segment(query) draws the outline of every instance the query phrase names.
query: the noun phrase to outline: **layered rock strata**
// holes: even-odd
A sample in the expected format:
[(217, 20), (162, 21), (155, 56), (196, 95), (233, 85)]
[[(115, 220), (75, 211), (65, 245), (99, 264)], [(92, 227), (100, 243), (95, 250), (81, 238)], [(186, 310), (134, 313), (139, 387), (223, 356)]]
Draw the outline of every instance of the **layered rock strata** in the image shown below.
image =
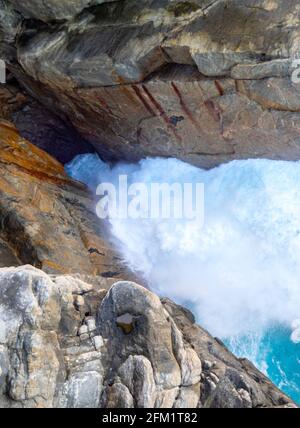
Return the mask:
[(7, 57), (10, 69), (25, 88), (46, 105), (68, 118), (80, 132), (96, 149), (104, 159), (134, 161), (146, 156), (173, 156), (202, 167), (210, 167), (233, 159), (253, 157), (294, 160), (300, 158), (299, 139), (300, 86), (295, 61), (299, 56), (299, 3), (295, 0), (230, 0), (199, 0), (187, 1), (167, 0), (71, 1), (42, 3), (34, 1), (21, 2), (8, 0), (4, 3), (7, 16), (13, 22), (21, 21), (22, 25), (11, 25), (8, 32), (3, 22), (3, 50), (10, 53)]
[(46, 153), (22, 138), (12, 124), (4, 121), (0, 121), (0, 251), (1, 256), (0, 265), (5, 266), (29, 263), (50, 273), (68, 273), (73, 272), (94, 275), (101, 275), (106, 277), (127, 278), (126, 269), (110, 241), (110, 237), (104, 225), (95, 214), (95, 201), (93, 195), (81, 184), (70, 179), (66, 174), (62, 165)]

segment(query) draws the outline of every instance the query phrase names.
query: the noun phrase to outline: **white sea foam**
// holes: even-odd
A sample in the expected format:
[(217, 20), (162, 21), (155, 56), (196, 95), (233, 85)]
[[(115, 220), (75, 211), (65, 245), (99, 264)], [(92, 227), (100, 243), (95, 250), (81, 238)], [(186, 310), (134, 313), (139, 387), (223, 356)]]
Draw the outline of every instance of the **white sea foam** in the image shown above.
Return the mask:
[(291, 325), (292, 331), (291, 338), (292, 342), (296, 343), (296, 344), (300, 343), (300, 319), (297, 319), (293, 321)]
[[(202, 170), (174, 159), (146, 159), (135, 165), (120, 164), (112, 169), (94, 154), (78, 156), (67, 168), (70, 175), (86, 183), (94, 190), (100, 181), (117, 183), (119, 174), (127, 174), (132, 182), (205, 183), (205, 220), (203, 228), (196, 221), (147, 219), (141, 220), (111, 220), (111, 230), (118, 240), (125, 259), (132, 268), (142, 273), (155, 291), (191, 305), (201, 323), (212, 333), (221, 337), (225, 337), (262, 331), (268, 326), (277, 323), (288, 325), (300, 317), (300, 163), (263, 160), (234, 161), (209, 171)], [(293, 340), (298, 340), (298, 325), (294, 330)]]

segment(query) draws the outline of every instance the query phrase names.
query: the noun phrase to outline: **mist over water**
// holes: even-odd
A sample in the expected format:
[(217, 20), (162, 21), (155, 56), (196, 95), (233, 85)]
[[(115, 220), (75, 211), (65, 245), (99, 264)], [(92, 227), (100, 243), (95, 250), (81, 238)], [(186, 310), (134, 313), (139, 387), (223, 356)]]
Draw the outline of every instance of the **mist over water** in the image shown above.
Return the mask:
[(177, 219), (110, 219), (112, 234), (117, 238), (124, 258), (130, 267), (144, 276), (154, 291), (189, 306), (197, 316), (197, 321), (212, 334), (224, 340), (235, 354), (249, 358), (275, 382), (300, 403), (300, 163), (264, 160), (235, 161), (208, 171), (197, 168), (174, 159), (146, 159), (136, 164), (129, 165), (121, 164), (111, 168), (95, 155), (80, 155), (65, 168), (72, 177), (88, 184), (94, 191), (100, 182), (118, 183), (119, 174), (127, 174), (129, 182), (190, 183), (204, 183), (205, 189), (204, 226), (195, 220)]

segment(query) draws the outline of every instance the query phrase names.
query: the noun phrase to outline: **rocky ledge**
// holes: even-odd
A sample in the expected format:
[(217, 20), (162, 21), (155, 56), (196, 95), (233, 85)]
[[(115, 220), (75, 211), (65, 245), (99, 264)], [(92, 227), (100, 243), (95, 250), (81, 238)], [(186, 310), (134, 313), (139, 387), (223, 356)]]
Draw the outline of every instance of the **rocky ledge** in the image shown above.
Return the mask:
[(99, 278), (91, 284), (87, 276), (49, 275), (31, 266), (0, 268), (0, 407), (9, 407), (134, 408), (160, 408), (207, 407), (212, 408), (295, 407), (294, 403), (280, 391), (248, 361), (235, 358), (220, 341), (212, 337), (195, 323), (194, 317), (189, 311), (167, 299), (163, 299), (133, 282), (117, 282), (112, 285), (105, 278)]
[(208, 167), (233, 159), (253, 157), (294, 160), (300, 159), (299, 129), (300, 125), (300, 84), (292, 80), (293, 62), (300, 57), (299, 44), (300, 33), (299, 4), (296, 0), (118, 0), (112, 1), (92, 0), (36, 1), (0, 0), (0, 50), (14, 76), (28, 92), (52, 110), (69, 119), (85, 139), (91, 143), (105, 160), (136, 160), (146, 156), (170, 156), (179, 158), (199, 166)]
[(21, 137), (14, 126), (8, 122), (0, 119), (0, 267), (15, 266), (28, 263), (37, 267), (49, 273), (77, 273), (124, 279), (133, 278), (128, 273), (113, 245), (104, 225), (100, 222), (95, 213), (93, 197), (83, 184), (70, 179), (66, 174), (62, 165), (48, 154)]

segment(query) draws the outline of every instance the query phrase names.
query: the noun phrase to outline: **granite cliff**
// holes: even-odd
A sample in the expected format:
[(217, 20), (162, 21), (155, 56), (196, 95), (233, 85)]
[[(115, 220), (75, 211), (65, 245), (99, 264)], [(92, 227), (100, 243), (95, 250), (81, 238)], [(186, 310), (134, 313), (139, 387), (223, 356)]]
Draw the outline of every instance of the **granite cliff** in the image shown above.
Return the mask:
[(92, 196), (83, 184), (71, 180), (66, 174), (62, 165), (46, 153), (19, 136), (14, 126), (10, 123), (2, 120), (0, 126), (0, 267), (6, 267), (29, 263), (49, 273), (78, 273), (119, 278), (127, 278), (121, 263), (120, 256), (115, 252), (103, 225), (100, 224), (94, 212), (94, 202)]
[(154, 407), (158, 408), (207, 407), (251, 408), (256, 407), (295, 407), (294, 403), (280, 391), (248, 361), (235, 358), (219, 340), (212, 337), (195, 323), (193, 315), (186, 309), (167, 299), (162, 299), (145, 288), (127, 280), (135, 277), (123, 264), (104, 225), (95, 215), (91, 196), (83, 185), (67, 177), (61, 164), (40, 149), (21, 138), (12, 124), (3, 120), (0, 124), (0, 373), (0, 407), (129, 407)]
[(193, 408), (197, 407), (216, 408), (295, 407), (292, 401), (281, 392), (247, 360), (238, 360), (220, 342), (196, 325), (192, 313), (166, 299), (161, 300), (148, 290), (132, 282), (115, 282), (112, 287), (108, 280), (100, 277), (91, 284), (87, 276), (50, 275), (30, 266), (22, 267), (0, 269), (0, 297), (1, 301), (0, 318), (0, 406), (4, 407), (133, 408)]
[(92, 144), (105, 160), (136, 160), (146, 156), (172, 156), (206, 168), (233, 159), (253, 157), (294, 160), (300, 158), (299, 139), (300, 85), (292, 82), (293, 61), (299, 58), (299, 3), (295, 0), (194, 0), (190, 1), (168, 0), (120, 0), (107, 2), (102, 0), (50, 1), (46, 3), (38, 1), (1, 0), (0, 26), (3, 40), (1, 51), (15, 77), (26, 90), (45, 105), (69, 120), (86, 140)]
[(221, 342), (196, 324), (190, 311), (165, 298), (161, 298), (140, 285), (141, 281), (124, 264), (105, 225), (95, 216), (93, 197), (85, 186), (69, 178), (62, 165), (77, 154), (96, 150), (104, 160), (137, 160), (146, 156), (172, 156), (206, 168), (237, 158), (264, 157), (279, 159), (300, 159), (299, 131), (300, 119), (299, 85), (292, 82), (293, 61), (299, 54), (299, 3), (295, 0), (188, 0), (47, 0), (0, 0), (0, 57), (6, 60), (8, 83), (0, 88), (0, 407), (149, 407), (228, 407), (232, 408), (277, 407), (295, 407), (294, 403), (248, 361), (233, 356)]

